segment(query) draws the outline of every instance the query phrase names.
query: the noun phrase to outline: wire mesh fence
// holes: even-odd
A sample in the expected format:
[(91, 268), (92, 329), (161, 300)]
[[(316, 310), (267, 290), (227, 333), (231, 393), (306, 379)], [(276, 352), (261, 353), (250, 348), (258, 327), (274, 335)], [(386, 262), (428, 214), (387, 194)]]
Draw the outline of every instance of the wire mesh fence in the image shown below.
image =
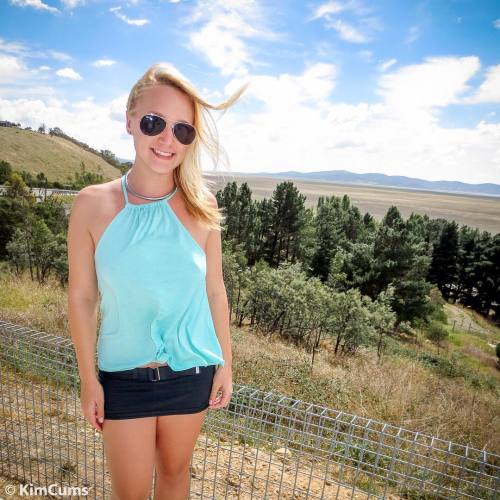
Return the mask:
[[(455, 498), (498, 498), (500, 487), (500, 456), (492, 453), (365, 418), (242, 385), (233, 384), (233, 395), (227, 409), (208, 412), (191, 461), (190, 498), (239, 499)], [(85, 488), (87, 498), (111, 499), (111, 485), (105, 462), (102, 436), (85, 421), (80, 410), (78, 372), (71, 340), (6, 322), (0, 321), (0, 476), (22, 484)], [(46, 498), (64, 498), (56, 493)]]

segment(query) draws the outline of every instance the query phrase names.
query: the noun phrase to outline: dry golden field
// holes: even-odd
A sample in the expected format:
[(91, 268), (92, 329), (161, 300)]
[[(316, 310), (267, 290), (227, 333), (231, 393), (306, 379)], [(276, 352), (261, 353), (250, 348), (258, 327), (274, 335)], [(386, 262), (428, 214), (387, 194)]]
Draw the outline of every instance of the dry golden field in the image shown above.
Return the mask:
[[(362, 213), (368, 212), (378, 220), (382, 219), (390, 205), (396, 205), (404, 218), (408, 217), (413, 212), (427, 215), (431, 218), (444, 218), (448, 220), (455, 220), (459, 225), (466, 225), (488, 231), (494, 234), (500, 232), (500, 198), (481, 196), (451, 194), (394, 188), (362, 186), (316, 181), (293, 180), (292, 181), (302, 195), (306, 195), (306, 207), (315, 207), (320, 196), (339, 196), (348, 195), (352, 203), (359, 208)], [(254, 199), (269, 198), (277, 184), (286, 180), (267, 177), (248, 176), (224, 173), (206, 175), (207, 179), (215, 180), (217, 184), (215, 190), (221, 189), (228, 182), (235, 181), (238, 185), (246, 181), (250, 187)]]

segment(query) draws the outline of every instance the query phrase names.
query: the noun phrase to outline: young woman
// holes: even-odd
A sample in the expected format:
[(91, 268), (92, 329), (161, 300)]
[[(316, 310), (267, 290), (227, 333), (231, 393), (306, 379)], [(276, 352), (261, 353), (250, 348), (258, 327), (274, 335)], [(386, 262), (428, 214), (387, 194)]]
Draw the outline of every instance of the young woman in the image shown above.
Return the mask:
[[(216, 199), (204, 183), (200, 163), (200, 148), (203, 144), (216, 159), (220, 147), (207, 122), (208, 109), (227, 109), (242, 95), (246, 84), (227, 101), (217, 106), (207, 103), (186, 80), (162, 63), (150, 67), (132, 89), (127, 103), (126, 130), (133, 137), (136, 154), (133, 166), (120, 178), (103, 184), (84, 187), (76, 197), (71, 211), (68, 233), (69, 287), (68, 293), (69, 322), (76, 353), (81, 384), (81, 407), (85, 418), (103, 434), (104, 448), (111, 479), (114, 500), (146, 499), (149, 495), (155, 470), (155, 499), (184, 500), (189, 496), (189, 463), (208, 408), (219, 409), (228, 405), (232, 392), (232, 359), (227, 298), (222, 273), (220, 222), (222, 218)], [(97, 344), (98, 374), (95, 369), (97, 313), (100, 306), (101, 322)]]

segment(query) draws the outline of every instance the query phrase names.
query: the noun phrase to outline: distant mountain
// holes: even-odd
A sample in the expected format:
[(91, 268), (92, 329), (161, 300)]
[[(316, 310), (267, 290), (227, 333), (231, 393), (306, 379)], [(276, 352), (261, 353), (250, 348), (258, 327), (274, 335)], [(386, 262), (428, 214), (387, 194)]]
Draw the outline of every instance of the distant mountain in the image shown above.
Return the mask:
[(250, 174), (246, 172), (241, 174), (259, 176), (321, 181), (334, 182), (349, 184), (373, 186), (402, 188), (451, 193), (464, 194), (494, 196), (500, 196), (500, 185), (492, 183), (472, 184), (455, 181), (429, 181), (421, 179), (403, 176), (398, 176), (375, 173), (366, 173), (360, 174), (351, 172), (344, 170), (332, 170), (330, 171), (305, 172), (291, 171), (287, 171), (276, 173), (271, 173), (263, 172)]
[(133, 160), (123, 158), (119, 157), (116, 157), (116, 158), (119, 162), (123, 164), (124, 163), (133, 163)]

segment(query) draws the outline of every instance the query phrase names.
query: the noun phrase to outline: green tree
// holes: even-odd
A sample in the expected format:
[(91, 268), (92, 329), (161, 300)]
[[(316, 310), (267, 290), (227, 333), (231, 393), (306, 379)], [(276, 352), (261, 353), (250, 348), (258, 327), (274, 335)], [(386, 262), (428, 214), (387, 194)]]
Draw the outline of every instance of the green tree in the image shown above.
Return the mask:
[(47, 226), (44, 221), (31, 214), (27, 219), (25, 224), (16, 228), (13, 237), (6, 246), (7, 251), (18, 272), (25, 267), (29, 268), (31, 279), (36, 280), (41, 284), (45, 282), (54, 264), (54, 259), (59, 256), (60, 250), (53, 234)]
[(428, 328), (426, 335), (430, 340), (436, 343), (438, 350), (438, 354), (442, 343), (449, 335), (447, 329), (441, 324), (437, 322), (432, 322)]
[(457, 288), (458, 282), (458, 256), (459, 252), (458, 239), (458, 226), (455, 221), (445, 223), (438, 243), (434, 249), (427, 279), (432, 283), (436, 284), (442, 293), (444, 297), (447, 301)]
[(9, 162), (2, 160), (0, 162), (0, 184), (4, 184), (10, 177), (12, 174), (12, 167)]

